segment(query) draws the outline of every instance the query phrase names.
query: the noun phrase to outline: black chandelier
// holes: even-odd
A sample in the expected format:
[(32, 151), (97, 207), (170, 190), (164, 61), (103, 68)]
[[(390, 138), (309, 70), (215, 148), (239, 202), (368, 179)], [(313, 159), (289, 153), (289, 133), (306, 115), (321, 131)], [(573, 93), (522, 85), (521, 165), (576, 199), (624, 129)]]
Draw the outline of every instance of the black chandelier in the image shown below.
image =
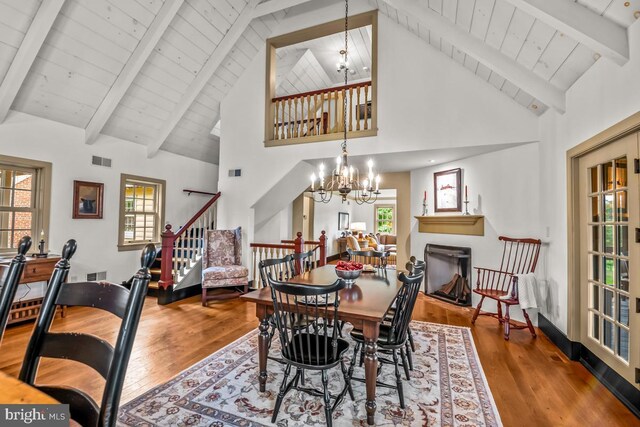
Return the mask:
[[(324, 163), (319, 164), (318, 173), (311, 174), (311, 191), (315, 202), (329, 203), (335, 191), (340, 194), (343, 203), (351, 195), (355, 202), (360, 205), (365, 203), (370, 204), (374, 203), (380, 194), (379, 187), (381, 179), (379, 174), (374, 174), (373, 167), (373, 160), (367, 161), (368, 173), (361, 182), (360, 170), (349, 164), (347, 148), (347, 111), (349, 107), (346, 95), (343, 100), (343, 119), (344, 137), (341, 147), (342, 151), (336, 160), (336, 168), (327, 174)], [(344, 85), (348, 86), (348, 0), (345, 0), (345, 49), (340, 52), (344, 59), (344, 65), (340, 71), (344, 70)]]

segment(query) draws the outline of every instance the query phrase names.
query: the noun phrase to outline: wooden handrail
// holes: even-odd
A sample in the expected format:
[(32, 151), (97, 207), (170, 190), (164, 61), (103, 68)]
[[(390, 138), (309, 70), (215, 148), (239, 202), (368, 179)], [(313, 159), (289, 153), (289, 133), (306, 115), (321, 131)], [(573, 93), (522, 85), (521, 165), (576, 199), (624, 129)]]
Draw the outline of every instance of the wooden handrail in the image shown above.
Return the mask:
[[(320, 241), (305, 241), (304, 244), (307, 245), (320, 245)], [(281, 243), (284, 244), (295, 244), (295, 240), (281, 240)]]
[(354, 83), (352, 84), (333, 87), (295, 94), (272, 98), (272, 102), (280, 101), (285, 100), (303, 97), (316, 95), (320, 94), (333, 92), (341, 90), (347, 90), (351, 88), (355, 88), (365, 86), (371, 86), (371, 80), (366, 82)]
[(251, 243), (250, 246), (252, 248), (263, 248), (284, 249), (295, 249), (295, 246), (292, 244), (289, 245), (285, 244), (278, 244), (258, 243)]
[[(174, 255), (175, 244), (181, 237), (196, 221), (200, 220), (203, 215), (207, 214), (207, 224), (200, 224), (204, 230), (215, 227), (211, 219), (211, 212), (207, 212), (220, 197), (222, 193), (218, 192), (183, 226), (177, 232), (173, 232), (171, 224), (166, 224), (165, 229), (161, 235), (162, 240), (161, 271), (159, 286), (166, 291), (174, 285), (174, 277), (178, 277), (180, 269), (184, 269), (184, 262), (178, 263)], [(199, 236), (191, 236), (190, 245), (188, 248), (184, 247), (180, 249), (191, 254), (189, 258), (191, 262), (195, 262), (203, 249), (204, 244), (200, 240), (203, 236), (198, 233)]]
[(208, 192), (196, 190), (188, 189), (183, 189), (183, 193), (184, 192), (188, 193), (188, 195), (195, 194), (213, 196), (217, 194), (217, 193)]
[(220, 198), (222, 192), (217, 192), (211, 200), (206, 203), (193, 217), (174, 234), (174, 241), (184, 233), (203, 213)]

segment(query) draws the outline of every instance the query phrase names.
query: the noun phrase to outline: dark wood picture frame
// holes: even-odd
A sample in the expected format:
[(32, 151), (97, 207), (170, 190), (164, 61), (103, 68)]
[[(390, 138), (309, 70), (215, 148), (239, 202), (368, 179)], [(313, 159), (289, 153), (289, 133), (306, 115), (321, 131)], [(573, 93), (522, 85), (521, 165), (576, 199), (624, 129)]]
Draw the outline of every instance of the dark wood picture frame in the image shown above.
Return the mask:
[[(73, 201), (73, 219), (103, 219), (103, 206), (104, 184), (92, 182), (74, 180)], [(88, 195), (93, 198), (87, 198)]]
[[(461, 181), (461, 168), (448, 170), (434, 173), (434, 212), (462, 212)], [(445, 197), (451, 200), (445, 204), (441, 201), (439, 204), (439, 199)], [(455, 182), (455, 188), (445, 188), (445, 186), (453, 186)]]
[(345, 231), (350, 229), (350, 216), (348, 212), (339, 212), (338, 215), (338, 229), (341, 231)]

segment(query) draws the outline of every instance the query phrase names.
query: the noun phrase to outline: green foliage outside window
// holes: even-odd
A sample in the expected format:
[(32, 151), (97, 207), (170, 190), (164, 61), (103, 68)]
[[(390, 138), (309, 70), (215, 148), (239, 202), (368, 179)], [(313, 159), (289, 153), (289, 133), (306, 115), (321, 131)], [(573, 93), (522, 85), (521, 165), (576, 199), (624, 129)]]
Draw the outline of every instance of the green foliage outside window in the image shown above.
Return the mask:
[(392, 234), (394, 231), (394, 220), (395, 222), (394, 213), (395, 207), (389, 206), (387, 207), (376, 207), (375, 213), (376, 219), (376, 232), (381, 233), (385, 233)]

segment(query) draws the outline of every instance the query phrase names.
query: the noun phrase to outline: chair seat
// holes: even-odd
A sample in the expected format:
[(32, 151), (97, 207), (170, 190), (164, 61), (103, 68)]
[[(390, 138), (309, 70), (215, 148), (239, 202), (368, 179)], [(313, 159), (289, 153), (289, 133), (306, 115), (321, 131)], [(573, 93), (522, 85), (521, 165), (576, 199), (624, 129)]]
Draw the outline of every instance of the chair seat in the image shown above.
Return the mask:
[[(391, 325), (383, 323), (380, 326), (379, 336), (377, 344), (381, 346), (395, 346), (404, 344), (391, 339)], [(359, 342), (364, 343), (364, 335), (362, 330), (356, 329), (354, 328), (351, 332), (351, 336), (355, 341)]]
[(204, 280), (217, 280), (226, 279), (243, 278), (248, 276), (248, 268), (244, 266), (238, 265), (224, 265), (222, 266), (212, 266), (207, 268), (203, 270), (203, 276)]
[[(316, 334), (311, 334), (302, 333), (294, 336), (293, 340), (287, 347), (292, 358), (286, 357), (285, 352), (282, 353), (284, 359), (292, 363), (303, 365), (311, 365), (318, 368), (338, 364), (349, 347), (349, 343), (345, 340), (337, 338), (337, 350), (335, 356), (333, 354), (333, 348), (326, 348), (326, 344), (331, 345), (331, 339), (327, 340), (321, 339), (316, 342)], [(315, 356), (319, 355), (319, 359)]]
[(519, 304), (518, 298), (509, 298), (510, 293), (507, 291), (498, 290), (490, 289), (474, 289), (473, 291), (478, 294), (489, 298), (499, 300), (506, 304), (514, 305)]

